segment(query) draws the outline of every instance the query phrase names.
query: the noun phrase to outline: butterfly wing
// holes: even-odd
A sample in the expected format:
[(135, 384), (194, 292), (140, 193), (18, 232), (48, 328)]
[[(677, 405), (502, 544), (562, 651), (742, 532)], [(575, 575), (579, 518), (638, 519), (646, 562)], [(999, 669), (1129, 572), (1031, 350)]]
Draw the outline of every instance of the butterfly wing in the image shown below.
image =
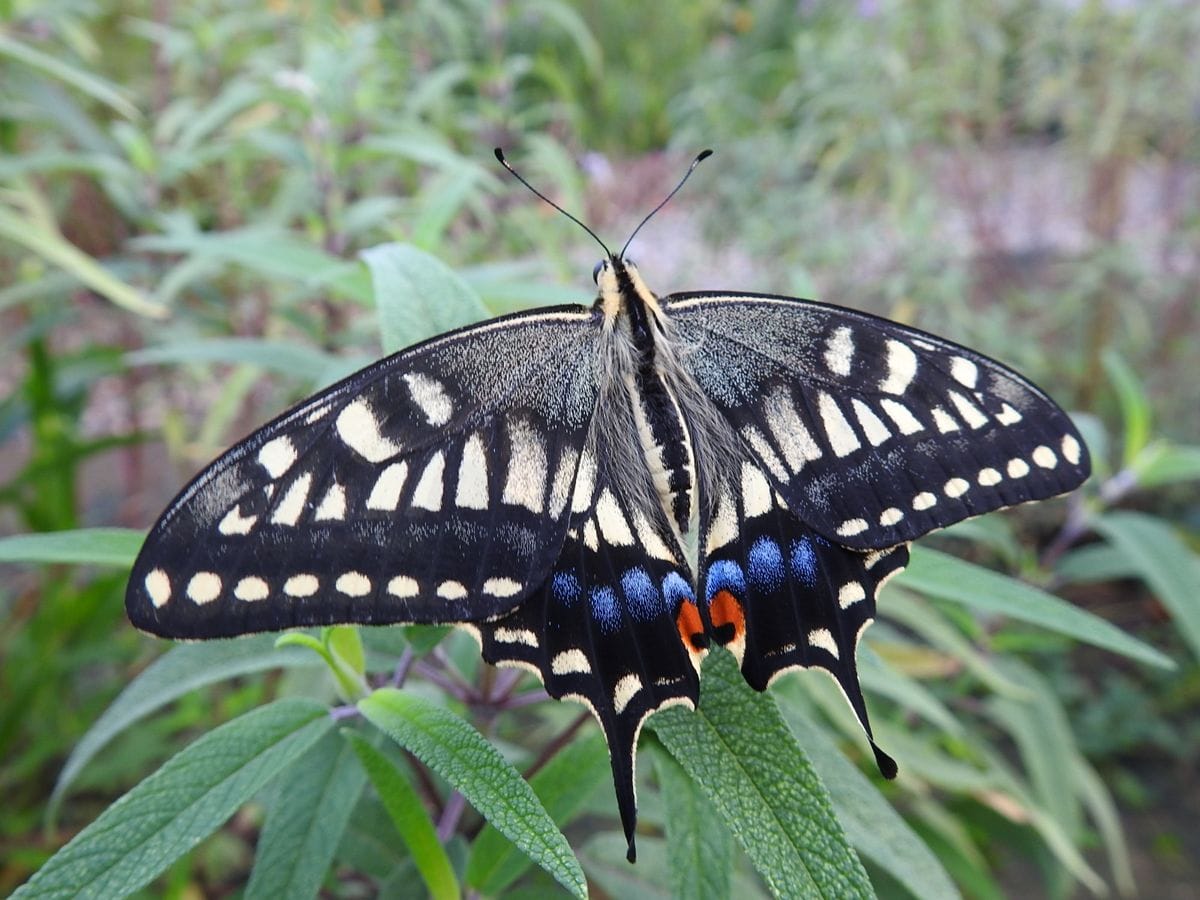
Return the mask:
[[(799, 520), (772, 486), (763, 467), (749, 458), (742, 462), (740, 476), (719, 481), (713, 503), (707, 505), (701, 521), (701, 606), (711, 639), (728, 647), (738, 660), (745, 679), (755, 690), (764, 691), (778, 675), (796, 668), (821, 668), (833, 676), (845, 695), (869, 739), (873, 738), (856, 670), (855, 655), (861, 633), (874, 618), (876, 593), (888, 579), (902, 571), (908, 560), (908, 544), (866, 554), (831, 542)], [(896, 764), (870, 740), (881, 771), (892, 778)]]
[(523, 666), (538, 674), (552, 697), (578, 700), (588, 707), (600, 723), (608, 742), (618, 803), (632, 862), (636, 819), (635, 760), (638, 735), (646, 716), (665, 706), (678, 703), (694, 708), (699, 693), (699, 664), (705, 648), (691, 575), (659, 504), (638, 504), (640, 493), (620, 490), (618, 474), (605, 461), (623, 456), (605, 445), (605, 435), (599, 434), (596, 448), (585, 451), (573, 493), (571, 521), (562, 554), (541, 589), (510, 614), (477, 625), (484, 658), (491, 663)]
[(127, 594), (127, 613), (137, 627), (166, 637), (205, 638), (328, 623), (448, 622), (502, 615), (540, 587), (563, 545), (568, 526), (568, 500), (597, 399), (599, 319), (589, 308), (569, 306), (504, 317), (445, 335), (387, 358), (313, 397), (242, 441), (197, 476), (154, 525), (134, 566)]
[(883, 319), (837, 307), (784, 297), (695, 293), (666, 297), (662, 304), (683, 346), (682, 361), (708, 398), (720, 409), (794, 513), (816, 532), (845, 546), (865, 550), (894, 546), (963, 519), (1022, 502), (1046, 498), (1072, 490), (1084, 481), (1091, 470), (1085, 446), (1066, 414), (1035, 385), (995, 361), (943, 339)]

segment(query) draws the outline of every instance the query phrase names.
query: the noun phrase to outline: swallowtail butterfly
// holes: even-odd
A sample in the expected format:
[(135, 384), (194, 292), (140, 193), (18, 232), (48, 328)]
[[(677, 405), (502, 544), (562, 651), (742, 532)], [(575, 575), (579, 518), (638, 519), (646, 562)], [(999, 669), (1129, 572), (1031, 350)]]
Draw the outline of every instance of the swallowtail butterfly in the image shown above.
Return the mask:
[[(126, 600), (133, 624), (163, 637), (198, 639), (335, 623), (459, 623), (478, 638), (486, 661), (536, 671), (553, 697), (579, 700), (591, 709), (607, 737), (621, 820), (634, 858), (636, 743), (645, 717), (666, 705), (697, 703), (701, 660), (714, 642), (732, 650), (749, 685), (760, 691), (791, 668), (820, 667), (839, 683), (869, 739), (871, 731), (855, 665), (856, 642), (874, 614), (876, 593), (907, 562), (909, 541), (971, 516), (1073, 490), (1089, 476), (1088, 451), (1066, 414), (1034, 384), (987, 357), (941, 338), (864, 313), (791, 297), (712, 291), (656, 296), (630, 260), (606, 250), (594, 274), (599, 296), (592, 306), (568, 305), (509, 315), (449, 333), (390, 356), (310, 398), (234, 446), (198, 475), (161, 515), (135, 563)], [(872, 743), (880, 770), (891, 777), (897, 766)]]

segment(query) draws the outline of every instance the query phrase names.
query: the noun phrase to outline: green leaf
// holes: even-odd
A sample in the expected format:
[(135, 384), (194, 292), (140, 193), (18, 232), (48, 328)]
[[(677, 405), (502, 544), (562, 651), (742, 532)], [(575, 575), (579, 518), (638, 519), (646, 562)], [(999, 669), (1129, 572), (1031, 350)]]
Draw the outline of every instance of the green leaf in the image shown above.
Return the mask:
[(1123, 458), (1125, 467), (1131, 465), (1148, 442), (1151, 428), (1151, 410), (1144, 389), (1133, 371), (1117, 353), (1108, 349), (1102, 356), (1102, 363), (1116, 392), (1122, 415), (1125, 433), (1124, 438)]
[(1135, 568), (1140, 576), (1170, 612), (1177, 627), (1196, 655), (1200, 659), (1200, 558), (1187, 546), (1170, 525), (1154, 517), (1134, 512), (1113, 512), (1095, 518), (1091, 523), (1094, 529), (1109, 540)]
[(363, 250), (360, 255), (370, 268), (380, 323), (381, 337), (385, 351), (392, 352), (423, 339), (488, 318), (490, 313), (472, 288), (439, 259), (411, 245), (390, 243)]
[(1055, 575), (1060, 583), (1070, 584), (1077, 583), (1091, 583), (1129, 578), (1137, 578), (1140, 573), (1135, 563), (1120, 548), (1106, 542), (1098, 542), (1079, 547), (1064, 555), (1056, 564), (1054, 568)]
[(267, 634), (229, 640), (177, 645), (156, 660), (132, 681), (76, 744), (62, 770), (50, 799), (51, 816), (65, 793), (83, 768), (111, 740), (134, 723), (185, 694), (209, 684), (235, 677), (278, 667), (317, 666), (320, 662), (318, 658), (300, 648), (274, 650), (275, 635)]
[[(601, 734), (596, 733), (588, 737), (574, 741), (558, 753), (529, 780), (529, 784), (555, 823), (561, 828), (585, 808), (588, 801), (596, 790), (610, 778), (610, 768), (607, 747)], [(466, 874), (467, 883), (484, 895), (499, 895), (532, 865), (532, 861), (495, 827), (488, 823), (473, 843)]]
[(442, 776), (472, 804), (474, 808), (576, 897), (586, 896), (586, 884), (579, 865), (568, 844), (523, 778), (476, 730), (456, 715), (421, 698), (385, 688), (360, 701), (358, 707), (370, 721)]
[(18, 535), (0, 538), (0, 562), (57, 563), (131, 567), (145, 538), (145, 532), (139, 530), (110, 527), (106, 528), (91, 528)]
[(77, 89), (129, 119), (139, 119), (139, 110), (128, 97), (124, 89), (100, 77), (91, 71), (80, 69), (70, 65), (57, 55), (44, 53), (24, 43), (15, 40), (0, 31), (0, 55), (13, 59)]
[(790, 733), (771, 695), (757, 693), (746, 685), (731, 655), (716, 650), (705, 660), (700, 703), (695, 713), (676, 707), (661, 711), (651, 718), (650, 726), (692, 779), (701, 786), (776, 897), (804, 896), (869, 897), (874, 894), (867, 876), (838, 823), (828, 795), (804, 753)]
[(848, 839), (855, 848), (907, 889), (915, 898), (956, 898), (960, 894), (936, 857), (864, 774), (846, 758), (817, 722), (791, 706), (784, 708), (784, 715), (793, 733), (803, 746), (820, 778), (832, 797), (835, 811)]
[(900, 577), (904, 587), (987, 612), (1001, 614), (1045, 628), (1152, 665), (1173, 670), (1175, 664), (1165, 654), (1124, 632), (1106, 621), (1073, 606), (1054, 596), (1017, 580), (927, 548), (913, 547), (911, 553), (910, 565)]
[(455, 900), (460, 896), (459, 885), (452, 866), (421, 800), (404, 773), (400, 772), (389, 759), (360, 734), (346, 729), (343, 734), (358, 757), (384, 805), (397, 831), (407, 847), (430, 894), (436, 900)]
[(46, 862), (12, 897), (24, 900), (65, 896), (120, 897), (142, 888), (227, 821), (236, 810), (333, 727), (324, 707), (309, 700), (286, 699), (258, 708), (204, 735), (119, 799)]
[(688, 776), (676, 760), (667, 753), (660, 750), (653, 756), (663, 803), (672, 894), (676, 897), (721, 899), (730, 897), (730, 880), (732, 864), (732, 844), (729, 832), (699, 787)]
[(1187, 481), (1200, 480), (1200, 447), (1189, 445), (1174, 445), (1162, 440), (1151, 444), (1135, 459), (1131, 467), (1136, 474), (1138, 485), (1143, 488), (1152, 488)]
[(337, 734), (330, 732), (281, 773), (274, 785), (274, 798), (270, 805), (256, 847), (255, 863), (245, 893), (247, 900), (284, 897), (300, 899), (317, 897), (367, 778), (353, 751)]
[(196, 363), (250, 364), (269, 371), (281, 372), (291, 376), (310, 377), (315, 383), (322, 372), (342, 365), (342, 360), (315, 347), (295, 342), (234, 337), (221, 338), (178, 340), (130, 352), (123, 357), (127, 365), (138, 365)]

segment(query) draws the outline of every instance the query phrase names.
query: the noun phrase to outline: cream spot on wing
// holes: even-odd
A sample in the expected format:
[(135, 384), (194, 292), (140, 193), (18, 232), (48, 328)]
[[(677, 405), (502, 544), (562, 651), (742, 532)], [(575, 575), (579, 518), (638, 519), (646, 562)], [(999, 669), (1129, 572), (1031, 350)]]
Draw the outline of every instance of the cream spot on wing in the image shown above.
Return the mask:
[(461, 508), (488, 509), (489, 503), (488, 464), (484, 445), (481, 435), (477, 432), (470, 436), (464, 445), (459, 470), (455, 499), (456, 505)]
[(878, 446), (891, 437), (891, 432), (868, 405), (857, 398), (853, 398), (851, 402), (855, 415), (869, 442), (874, 446)]
[(998, 422), (1003, 425), (1011, 425), (1021, 421), (1022, 417), (1019, 412), (1007, 403), (1003, 403), (1001, 410), (995, 417)]
[(908, 408), (899, 402), (889, 399), (880, 400), (880, 405), (884, 411), (900, 430), (902, 434), (909, 435), (922, 431), (924, 426), (919, 422)]
[(1044, 445), (1040, 445), (1034, 450), (1031, 456), (1034, 463), (1043, 468), (1050, 469), (1054, 468), (1057, 464), (1057, 457), (1052, 449)]
[(843, 521), (837, 528), (837, 535), (845, 537), (850, 537), (861, 533), (869, 527), (867, 521), (861, 518), (854, 518)]
[(781, 386), (771, 392), (764, 401), (763, 410), (768, 426), (782, 452), (788, 467), (794, 472), (799, 472), (805, 462), (819, 459), (823, 454), (821, 449), (807, 429), (795, 409), (788, 389)]
[(862, 583), (855, 581), (844, 583), (839, 590), (838, 597), (838, 601), (839, 605), (842, 609), (846, 609), (866, 598), (866, 593)]
[(788, 481), (788, 475), (787, 471), (764, 435), (755, 426), (745, 426), (742, 430), (742, 434), (759, 458), (780, 481)]
[(447, 580), (439, 584), (436, 592), (439, 597), (450, 600), (455, 600), (465, 598), (468, 594), (467, 588), (460, 582), (453, 580)]
[(443, 496), (445, 459), (442, 451), (437, 451), (430, 459), (420, 477), (411, 499), (411, 506), (436, 512), (441, 510)]
[(848, 455), (861, 447), (860, 442), (832, 396), (826, 392), (820, 392), (818, 399), (818, 409), (830, 444), (836, 456), (843, 457)]
[(913, 499), (912, 504), (914, 510), (921, 511), (931, 508), (936, 504), (937, 500), (936, 496), (928, 491), (918, 493)]
[(598, 534), (594, 519), (588, 519), (585, 523), (583, 531), (584, 544), (591, 550), (596, 551), (599, 545), (598, 538)]
[(305, 424), (312, 425), (319, 421), (328, 415), (332, 407), (330, 404), (324, 404), (311, 411), (305, 419)]
[(602, 492), (596, 506), (596, 519), (600, 529), (607, 543), (616, 546), (631, 546), (635, 543), (633, 535), (617, 501), (609, 489), (605, 488)]
[(839, 658), (839, 653), (837, 645), (831, 632), (827, 629), (815, 629), (809, 632), (808, 641), (811, 646), (824, 650), (835, 658)]
[(319, 587), (319, 582), (316, 576), (309, 574), (298, 574), (288, 578), (284, 585), (283, 590), (286, 595), (297, 598), (304, 598), (314, 595)]
[(365, 575), (356, 571), (350, 571), (340, 575), (335, 582), (335, 586), (338, 591), (348, 596), (355, 597), (367, 596), (371, 591), (372, 587), (370, 579)]
[(955, 356), (950, 359), (952, 377), (961, 384), (970, 389), (974, 389), (978, 379), (978, 369), (975, 363), (963, 357)]
[(314, 513), (314, 520), (319, 521), (341, 521), (345, 519), (346, 513), (346, 496), (344, 488), (335, 481), (329, 488)]
[(399, 575), (390, 579), (387, 587), (388, 593), (400, 598), (406, 598), (417, 596), (421, 590), (418, 581), (411, 577), (403, 575)]
[(534, 632), (528, 629), (514, 629), (503, 627), (495, 629), (494, 636), (496, 641), (504, 643), (516, 643), (528, 646), (532, 648), (536, 648), (540, 645), (537, 636)]
[(879, 388), (882, 392), (899, 395), (903, 393), (916, 375), (917, 367), (917, 358), (915, 352), (907, 345), (897, 340), (888, 339), (886, 343), (888, 372), (886, 378), (880, 381)]
[(412, 399), (426, 417), (429, 424), (436, 427), (444, 426), (450, 420), (453, 410), (453, 404), (442, 383), (434, 379), (419, 373), (410, 372), (402, 376), (408, 387)]
[(563, 675), (576, 673), (587, 674), (591, 672), (591, 666), (584, 652), (578, 648), (571, 648), (555, 655), (552, 661), (552, 672), (556, 675)]
[(1007, 474), (1012, 478), (1020, 478), (1025, 476), (1029, 473), (1030, 469), (1029, 465), (1022, 459), (1018, 458), (1013, 458), (1008, 462), (1007, 469)]
[(162, 568), (156, 568), (146, 575), (144, 585), (152, 604), (157, 608), (164, 606), (171, 599), (171, 583), (168, 575)]
[(258, 515), (242, 516), (239, 506), (234, 506), (222, 519), (218, 527), (219, 532), (225, 535), (246, 534), (250, 532), (257, 520)]
[(931, 411), (933, 416), (934, 423), (941, 433), (948, 433), (960, 430), (957, 423), (942, 407), (933, 407)]
[(983, 427), (988, 423), (987, 416), (964, 396), (956, 391), (949, 391), (948, 395), (959, 414), (971, 428), (976, 429)]
[(887, 527), (895, 525), (903, 519), (904, 514), (899, 508), (891, 507), (882, 511), (879, 519), (880, 525)]
[(561, 452), (551, 491), (550, 502), (550, 513), (554, 518), (558, 518), (564, 510), (570, 492), (572, 479), (575, 475), (578, 462), (578, 453), (573, 447), (564, 447)]
[(708, 522), (708, 532), (706, 536), (706, 553), (710, 553), (733, 542), (737, 539), (739, 531), (736, 510), (732, 499), (727, 491), (721, 491), (715, 509)]
[(624, 676), (614, 685), (613, 696), (614, 710), (619, 716), (633, 698), (643, 687), (641, 680), (637, 675), (632, 673)]
[(494, 577), (486, 580), (482, 587), (483, 592), (492, 596), (504, 598), (514, 596), (522, 589), (522, 583), (506, 577)]
[(850, 375), (854, 351), (854, 345), (851, 335), (851, 329), (845, 325), (835, 329), (827, 339), (824, 359), (827, 366), (833, 373), (844, 377)]
[(234, 596), (240, 600), (250, 602), (266, 599), (269, 595), (269, 587), (266, 581), (259, 577), (252, 576), (241, 578), (234, 590)]
[(1072, 465), (1078, 465), (1082, 457), (1080, 443), (1071, 435), (1067, 435), (1062, 438), (1061, 447), (1064, 458)]
[(638, 510), (634, 515), (634, 528), (644, 551), (652, 558), (672, 562), (676, 561), (675, 555), (663, 541), (649, 520), (642, 511)]
[(391, 511), (396, 509), (399, 503), (399, 499), (408, 474), (408, 467), (406, 462), (401, 461), (389, 465), (381, 472), (374, 485), (366, 502), (366, 508), (376, 510)]
[(298, 477), (293, 481), (276, 507), (271, 519), (272, 523), (289, 526), (296, 526), (304, 507), (312, 483), (312, 474), (306, 472)]
[(572, 512), (583, 512), (590, 508), (593, 494), (597, 467), (595, 458), (590, 451), (585, 451), (582, 455), (580, 460), (573, 493)]
[(772, 494), (771, 489), (765, 477), (757, 466), (747, 461), (742, 464), (742, 499), (745, 518), (752, 518), (766, 514), (772, 508)]
[(213, 572), (204, 571), (196, 573), (189, 581), (186, 591), (187, 595), (194, 603), (202, 605), (211, 602), (219, 596), (222, 589), (222, 581), (219, 575)]
[(948, 497), (955, 498), (962, 496), (969, 488), (969, 484), (965, 479), (955, 477), (948, 480), (944, 486), (944, 492)]
[(1002, 480), (1002, 474), (994, 468), (988, 467), (980, 470), (977, 479), (978, 483), (982, 486), (988, 487), (996, 485)]
[(543, 501), (548, 473), (546, 451), (542, 437), (529, 422), (515, 418), (509, 420), (508, 427), (511, 450), (502, 498), (506, 504), (523, 506), (534, 513), (542, 513), (544, 506)]
[(277, 479), (283, 475), (297, 459), (297, 452), (289, 437), (283, 436), (274, 439), (263, 445), (260, 449), (257, 457), (258, 461), (267, 471), (271, 478)]
[(381, 434), (379, 420), (370, 406), (364, 399), (358, 398), (346, 406), (338, 415), (335, 425), (338, 435), (347, 446), (369, 462), (380, 463), (401, 453), (401, 445)]

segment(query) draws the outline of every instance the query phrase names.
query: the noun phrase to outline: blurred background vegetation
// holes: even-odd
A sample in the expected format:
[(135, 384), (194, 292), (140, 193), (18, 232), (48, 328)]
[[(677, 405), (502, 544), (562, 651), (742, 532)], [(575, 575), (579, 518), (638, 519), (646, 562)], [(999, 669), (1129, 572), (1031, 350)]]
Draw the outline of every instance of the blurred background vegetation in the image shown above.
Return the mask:
[[(918, 745), (946, 760), (985, 755), (1012, 775), (1012, 789), (971, 780), (949, 765), (921, 767), (888, 795), (970, 897), (1111, 891), (1185, 897), (1200, 883), (1200, 716), (1200, 449), (1200, 300), (1200, 6), (1187, 0), (945, 0), (576, 2), (557, 0), (383, 2), (4, 0), (0, 23), (0, 536), (110, 525), (144, 528), (193, 472), (256, 424), (379, 352), (369, 273), (356, 254), (385, 240), (413, 244), (450, 264), (496, 313), (552, 301), (587, 299), (595, 245), (497, 170), (490, 148), (500, 144), (528, 178), (617, 244), (705, 146), (718, 151), (631, 250), (656, 290), (732, 288), (814, 296), (929, 328), (1017, 366), (1078, 415), (1096, 460), (1096, 477), (1079, 497), (957, 528), (933, 542), (1040, 584), (1164, 650), (1177, 668), (1154, 669), (1037, 629), (904, 593), (886, 594), (868, 644), (970, 733), (949, 735), (868, 684), (874, 715), (895, 732), (901, 766)], [(163, 649), (125, 623), (121, 568), (6, 565), (0, 596), (0, 891), (10, 890), (101, 809), (187, 739), (283, 690), (277, 676), (248, 677), (189, 695), (90, 763), (50, 828), (45, 808), (66, 755), (124, 685)], [(173, 896), (222, 893), (244, 882), (256, 826), (239, 817), (158, 886)], [(665, 892), (653, 863), (619, 871), (608, 843), (580, 855), (593, 886), (614, 896)], [(1077, 796), (1062, 797), (1059, 769), (1085, 760), (1095, 780)], [(372, 878), (347, 861), (330, 895), (368, 894)], [(9, 545), (0, 561), (37, 557)]]

